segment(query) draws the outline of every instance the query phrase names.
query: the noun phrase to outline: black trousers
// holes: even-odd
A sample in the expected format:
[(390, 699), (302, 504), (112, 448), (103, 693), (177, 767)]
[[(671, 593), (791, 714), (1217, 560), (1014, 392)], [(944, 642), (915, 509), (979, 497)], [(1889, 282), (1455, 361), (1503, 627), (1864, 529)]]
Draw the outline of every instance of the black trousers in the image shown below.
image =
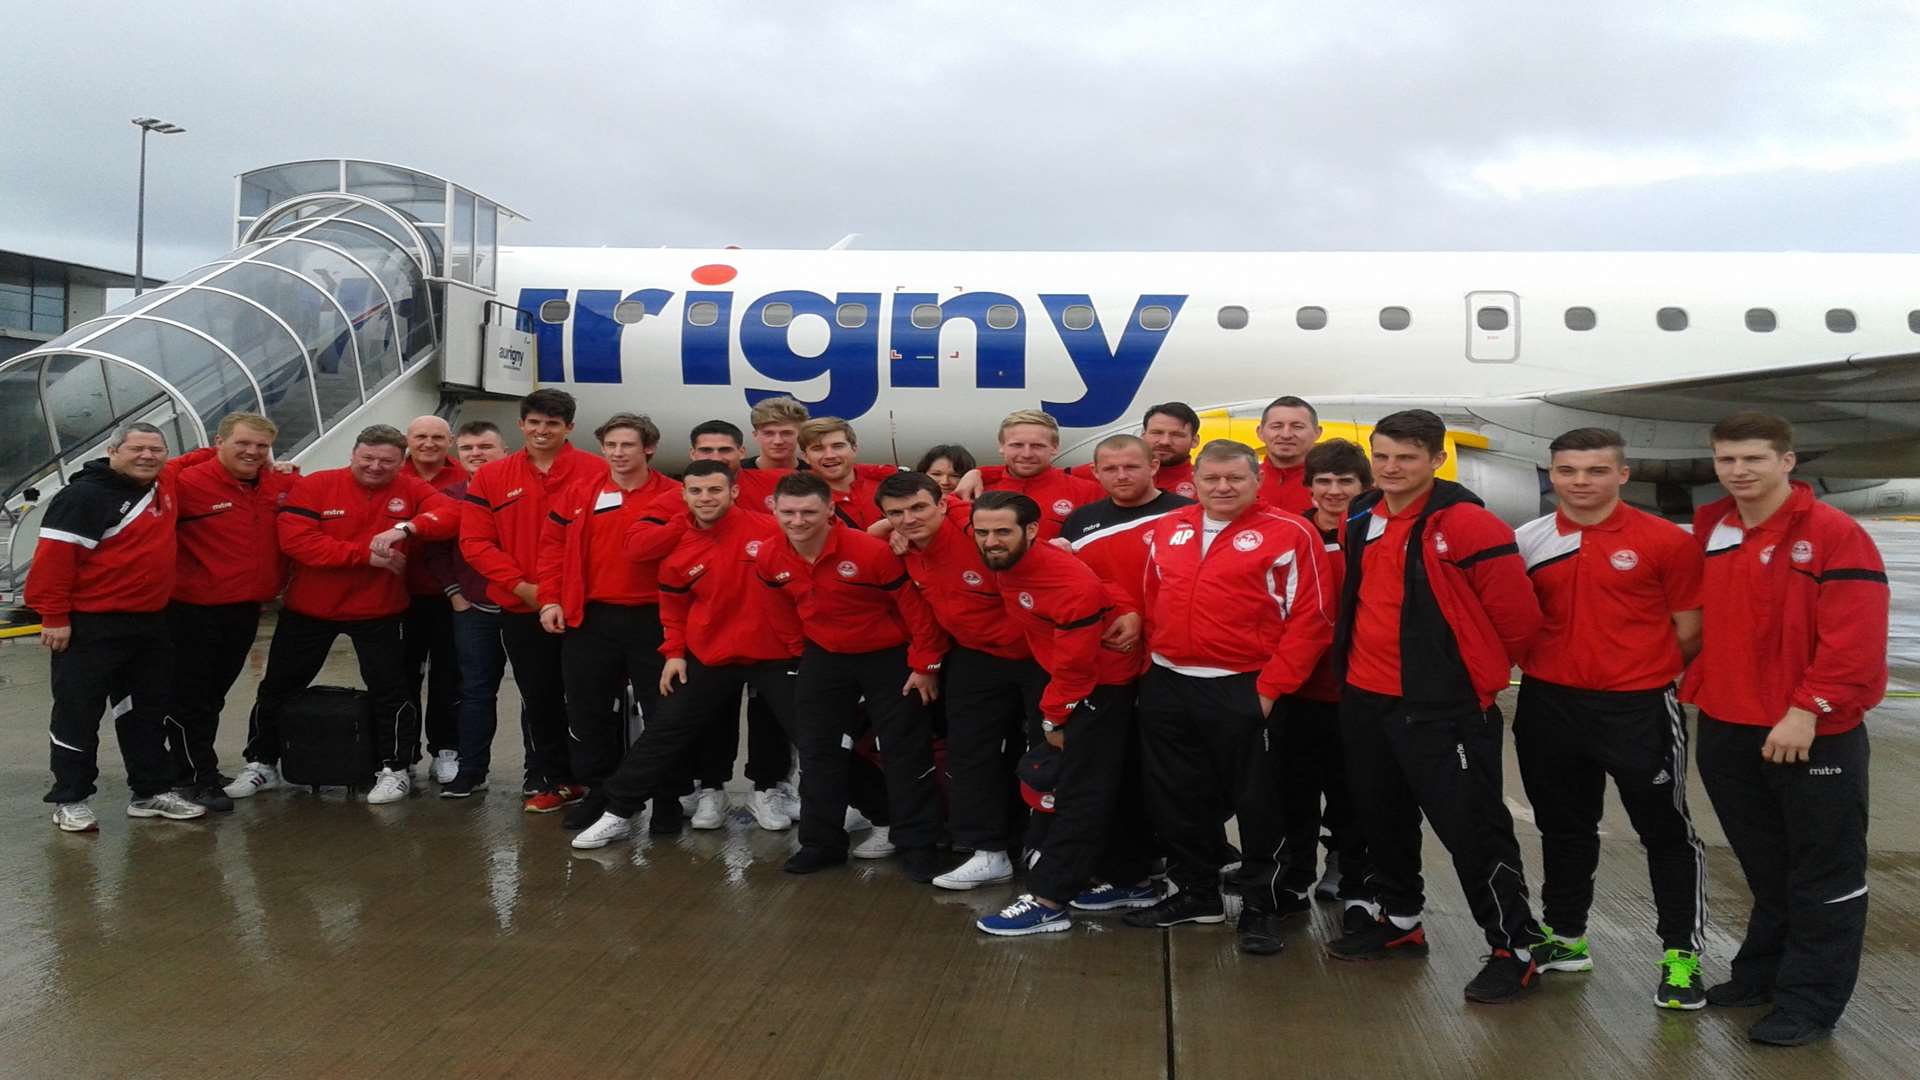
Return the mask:
[(244, 753), (245, 761), (277, 764), (281, 753), (279, 715), (288, 697), (307, 688), (322, 669), (335, 639), (343, 634), (351, 640), (370, 701), (375, 749), (385, 767), (403, 772), (418, 758), (419, 717), (407, 693), (403, 618), (400, 614), (371, 620), (325, 620), (282, 609), (269, 648), (267, 664), (249, 721), (249, 736)]
[(193, 786), (216, 783), (221, 778), (215, 745), (225, 698), (245, 666), (258, 632), (260, 604), (251, 602), (222, 605), (201, 605), (172, 601), (166, 611), (167, 630), (174, 644), (173, 685), (169, 714), (163, 729), (179, 786)]
[[(1221, 822), (1231, 815), (1238, 820), (1243, 862), (1236, 876), (1247, 906), (1254, 911), (1276, 911), (1281, 877), (1289, 860), (1278, 781), (1269, 757), (1270, 722), (1260, 711), (1255, 673), (1208, 678), (1183, 675), (1155, 663), (1140, 683), (1138, 711), (1143, 746), (1142, 760), (1154, 828), (1169, 858), (1169, 877), (1184, 890), (1217, 890), (1222, 860)], [(1282, 720), (1278, 702), (1272, 720)]]
[(1662, 948), (1701, 952), (1705, 947), (1706, 852), (1693, 828), (1686, 800), (1687, 735), (1683, 714), (1670, 688), (1639, 692), (1587, 692), (1526, 677), (1520, 689), (1513, 730), (1519, 768), (1543, 841), (1542, 916), (1558, 935), (1576, 937), (1585, 935), (1600, 853), (1599, 824), (1603, 813), (1606, 780), (1610, 775), (1645, 850)]
[(563, 635), (562, 661), (567, 715), (567, 745), (572, 779), (595, 788), (604, 782), (618, 766), (628, 747), (625, 692), (629, 682), (649, 726), (662, 708), (658, 686), (664, 659), (658, 651), (664, 637), (657, 605), (586, 604), (580, 624)]
[[(441, 594), (411, 596), (405, 619), (406, 659), (410, 697), (417, 712), (421, 714), (429, 757), (441, 750), (459, 750), (458, 712), (462, 689), (452, 618), (453, 613), (449, 599)], [(426, 693), (422, 696), (423, 680)]]
[(51, 654), (50, 766), (55, 782), (43, 801), (66, 804), (87, 799), (96, 791), (99, 725), (103, 709), (112, 716), (132, 792), (141, 799), (171, 789), (175, 774), (164, 742), (163, 725), (172, 688), (173, 647), (164, 612), (147, 613), (71, 613), (71, 638), (66, 650)]
[(1808, 762), (1789, 765), (1768, 763), (1759, 756), (1769, 728), (1718, 721), (1702, 713), (1698, 725), (1698, 764), (1708, 795), (1754, 897), (1743, 943), (1731, 964), (1733, 978), (1744, 985), (1773, 988), (1776, 1007), (1830, 1026), (1840, 1018), (1857, 980), (1867, 915), (1868, 736), (1864, 724), (1841, 734), (1815, 737)]
[(1037, 842), (1028, 855), (1027, 883), (1032, 895), (1065, 904), (1095, 880), (1131, 885), (1146, 880), (1150, 873), (1150, 836), (1138, 772), (1140, 756), (1134, 713), (1135, 685), (1101, 685), (1073, 711), (1063, 732), (1065, 737), (1051, 815), (1036, 813), (1035, 819), (1047, 819), (1041, 829), (1029, 833)]
[[(946, 738), (950, 835), (955, 845), (976, 850), (1015, 851), (1025, 817), (1014, 812), (1021, 805), (1015, 773), (1020, 757), (1026, 750), (1029, 729), (1037, 731), (1040, 720), (1039, 699), (1048, 681), (1047, 673), (1031, 659), (1013, 660), (954, 645), (943, 662), (943, 699), (947, 720)], [(1127, 703), (1127, 727), (1131, 731), (1131, 699)]]
[[(711, 718), (718, 710), (736, 711), (743, 687), (753, 687), (780, 723), (793, 726), (797, 663), (791, 660), (709, 667), (688, 654), (686, 682), (667, 695), (603, 787), (610, 811), (628, 817), (638, 813), (648, 799), (658, 797), (657, 814), (684, 788), (685, 764), (712, 726)], [(676, 816), (680, 811), (676, 802), (670, 809)]]
[(1386, 916), (1419, 917), (1425, 902), (1421, 869), (1422, 813), (1452, 858), (1471, 912), (1492, 948), (1526, 949), (1539, 939), (1511, 817), (1503, 800), (1502, 719), (1497, 706), (1482, 710), (1476, 701), (1442, 704), (1413, 703), (1348, 686), (1343, 691), (1341, 714), (1350, 787), (1369, 847), (1378, 899)]
[(841, 854), (849, 847), (843, 819), (848, 802), (851, 749), (862, 717), (861, 698), (865, 698), (865, 714), (875, 729), (884, 772), (892, 842), (903, 849), (932, 847), (941, 832), (941, 806), (937, 787), (927, 710), (917, 695), (907, 696), (901, 692), (909, 673), (905, 645), (859, 654), (834, 653), (808, 642), (800, 659), (796, 686), (797, 742), (801, 764), (800, 793), (802, 803), (801, 846)]
[(563, 673), (563, 636), (543, 630), (535, 613), (503, 612), (500, 617), (501, 638), (522, 700), (522, 727), (524, 750), (525, 787), (529, 790), (548, 790), (574, 781), (568, 752), (566, 696)]
[[(747, 756), (744, 773), (756, 790), (769, 790), (787, 779), (792, 770), (792, 742), (774, 712), (749, 685), (746, 692), (746, 728)], [(694, 779), (698, 787), (720, 789), (732, 778), (740, 744), (740, 701), (718, 703), (695, 748)]]
[(1329, 851), (1338, 855), (1341, 874), (1340, 899), (1373, 901), (1367, 848), (1348, 786), (1338, 703), (1288, 695), (1281, 703), (1280, 736), (1270, 744), (1272, 766), (1281, 783), (1283, 817), (1290, 859), (1281, 887), (1298, 896), (1306, 893), (1315, 885), (1317, 853), (1323, 825), (1329, 833)]

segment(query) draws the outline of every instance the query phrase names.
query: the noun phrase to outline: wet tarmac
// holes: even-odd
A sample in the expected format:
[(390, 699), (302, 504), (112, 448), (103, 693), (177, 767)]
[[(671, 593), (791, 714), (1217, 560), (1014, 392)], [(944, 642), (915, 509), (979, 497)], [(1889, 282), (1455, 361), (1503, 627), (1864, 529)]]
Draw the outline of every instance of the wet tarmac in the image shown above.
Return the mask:
[[(796, 880), (778, 870), (792, 835), (762, 833), (741, 810), (724, 830), (574, 854), (555, 816), (525, 816), (509, 789), (459, 803), (421, 792), (393, 807), (274, 791), (204, 824), (124, 818), (125, 779), (109, 728), (104, 734), (100, 834), (58, 834), (39, 800), (45, 789), (46, 656), (31, 639), (0, 645), (0, 1063), (2, 1076), (793, 1076), (872, 1077), (1103, 1076), (1914, 1077), (1920, 1065), (1920, 700), (1892, 699), (1873, 715), (1872, 906), (1860, 987), (1833, 1039), (1798, 1051), (1754, 1048), (1743, 1035), (1760, 1010), (1663, 1013), (1649, 1003), (1658, 952), (1643, 860), (1617, 803), (1610, 805), (1591, 932), (1598, 967), (1589, 975), (1552, 975), (1530, 1000), (1503, 1007), (1465, 1006), (1460, 995), (1483, 950), (1439, 845), (1428, 842), (1430, 961), (1352, 965), (1326, 960), (1316, 944), (1333, 933), (1338, 912), (1326, 906), (1295, 926), (1286, 952), (1259, 960), (1237, 954), (1229, 926), (1144, 932), (1086, 917), (1069, 933), (1012, 941), (985, 939), (968, 925), (1013, 890), (952, 894), (912, 884), (888, 861)], [(1895, 578), (1895, 686), (1920, 691), (1920, 524), (1873, 524)], [(1691, 801), (1711, 858), (1709, 978), (1721, 978), (1745, 919), (1747, 892), (1698, 784)], [(220, 752), (236, 762), (265, 635), (228, 708)], [(1531, 872), (1538, 873), (1538, 838), (1510, 763), (1508, 787)], [(505, 723), (495, 753), (500, 775), (517, 776), (517, 733)], [(351, 659), (340, 650), (322, 679), (352, 683)]]

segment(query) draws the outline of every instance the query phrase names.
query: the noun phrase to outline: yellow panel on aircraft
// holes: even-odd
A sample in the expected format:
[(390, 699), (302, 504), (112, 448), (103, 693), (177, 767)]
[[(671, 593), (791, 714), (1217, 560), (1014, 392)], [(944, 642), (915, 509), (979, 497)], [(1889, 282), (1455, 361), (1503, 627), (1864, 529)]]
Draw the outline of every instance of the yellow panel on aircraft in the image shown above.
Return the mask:
[[(1213, 439), (1228, 439), (1248, 445), (1264, 457), (1263, 445), (1257, 434), (1258, 417), (1231, 417), (1225, 409), (1200, 411), (1201, 426), (1198, 439), (1202, 445)], [(1471, 432), (1450, 430), (1446, 434), (1447, 461), (1436, 473), (1440, 478), (1457, 480), (1456, 464), (1460, 445), (1483, 450), (1489, 444), (1485, 437)], [(1344, 438), (1366, 448), (1373, 425), (1336, 422), (1324, 423), (1321, 441)]]

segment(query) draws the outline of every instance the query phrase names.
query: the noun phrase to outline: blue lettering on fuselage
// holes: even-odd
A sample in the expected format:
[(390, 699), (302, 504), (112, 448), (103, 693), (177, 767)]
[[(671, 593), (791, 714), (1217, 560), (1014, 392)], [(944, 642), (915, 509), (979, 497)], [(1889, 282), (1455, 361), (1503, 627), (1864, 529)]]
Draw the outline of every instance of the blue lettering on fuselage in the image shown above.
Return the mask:
[[(746, 305), (739, 322), (739, 351), (751, 372), (742, 388), (747, 404), (793, 392), (791, 387), (826, 377), (825, 395), (803, 402), (816, 414), (858, 419), (877, 402), (882, 361), (880, 327), (882, 293), (840, 293), (831, 298), (806, 290), (782, 290), (759, 296)], [(937, 293), (894, 292), (888, 339), (888, 384), (897, 389), (940, 387), (940, 333), (949, 321), (969, 322), (974, 332), (974, 385), (984, 390), (1025, 388), (1028, 312), (1015, 297), (995, 292), (966, 292), (940, 302)], [(1088, 294), (1050, 293), (1038, 297), (1085, 390), (1079, 399), (1038, 403), (1067, 427), (1098, 427), (1120, 418), (1134, 401), (1186, 299), (1184, 294), (1139, 295), (1116, 343), (1111, 346), (1096, 312), (1079, 329), (1068, 325), (1070, 308), (1094, 308)], [(613, 317), (621, 301), (639, 302), (647, 320), (659, 316), (674, 298), (673, 290), (649, 288), (625, 293), (610, 289), (579, 289), (570, 313), (573, 383), (622, 383), (621, 340), (627, 326)], [(682, 385), (733, 386), (734, 292), (694, 289), (682, 295), (679, 360)], [(534, 318), (538, 379), (543, 383), (568, 382), (562, 357), (563, 325)], [(814, 315), (827, 325), (827, 345), (817, 355), (795, 352), (790, 337), (792, 320)], [(569, 299), (568, 289), (527, 288), (520, 291), (519, 307), (534, 314), (548, 301)], [(1152, 330), (1142, 325), (1142, 312), (1155, 307), (1167, 309), (1165, 326)], [(767, 307), (787, 304), (790, 316), (768, 326)], [(787, 387), (754, 385), (764, 380)]]

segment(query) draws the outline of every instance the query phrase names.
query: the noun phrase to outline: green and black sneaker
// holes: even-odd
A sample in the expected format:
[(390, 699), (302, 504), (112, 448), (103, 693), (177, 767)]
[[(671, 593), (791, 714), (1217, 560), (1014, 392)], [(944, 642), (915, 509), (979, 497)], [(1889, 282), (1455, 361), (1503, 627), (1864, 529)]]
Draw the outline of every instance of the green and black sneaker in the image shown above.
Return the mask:
[(1593, 970), (1593, 962), (1586, 937), (1568, 939), (1556, 935), (1551, 928), (1542, 925), (1543, 940), (1531, 947), (1533, 961), (1538, 971), (1585, 972)]
[(1700, 971), (1701, 963), (1699, 954), (1685, 950), (1667, 949), (1661, 964), (1662, 976), (1656, 988), (1654, 1000), (1660, 1008), (1693, 1011), (1704, 1008), (1707, 1003), (1705, 984)]

